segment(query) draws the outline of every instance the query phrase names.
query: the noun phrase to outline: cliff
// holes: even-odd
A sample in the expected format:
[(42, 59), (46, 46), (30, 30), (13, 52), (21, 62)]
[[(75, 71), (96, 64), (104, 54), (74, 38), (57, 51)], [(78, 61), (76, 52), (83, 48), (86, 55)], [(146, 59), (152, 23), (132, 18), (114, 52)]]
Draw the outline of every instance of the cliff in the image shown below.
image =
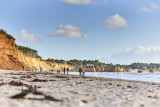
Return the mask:
[(0, 69), (4, 69), (11, 70), (15, 69), (16, 70), (21, 70), (23, 65), (26, 71), (30, 70), (35, 71), (37, 69), (38, 71), (40, 67), (42, 67), (44, 71), (56, 70), (57, 68), (62, 69), (65, 67), (67, 68), (67, 67), (71, 69), (72, 71), (74, 67), (66, 64), (62, 64), (52, 63), (45, 61), (44, 61), (39, 58), (29, 56), (25, 55), (22, 51), (19, 51), (17, 47), (15, 45), (15, 39), (13, 38), (9, 38), (4, 34), (0, 34)]
[(118, 67), (120, 66), (84, 66), (86, 71), (91, 72), (123, 72), (124, 70), (125, 69)]
[[(54, 71), (58, 69), (63, 70), (64, 67), (68, 68), (72, 71), (78, 71), (79, 67), (80, 66), (73, 66), (65, 64), (53, 63), (54, 62), (45, 61), (41, 60), (41, 58), (29, 56), (24, 54), (23, 51), (18, 50), (18, 48), (15, 44), (15, 39), (11, 36), (7, 34), (4, 33), (4, 34), (0, 32), (0, 69), (13, 70), (22, 70), (22, 66), (24, 66), (25, 70), (28, 71), (39, 71), (41, 66), (43, 69), (43, 71)], [(86, 70), (86, 71), (95, 72), (113, 71), (120, 72), (124, 70), (118, 67), (102, 66), (85, 66)]]

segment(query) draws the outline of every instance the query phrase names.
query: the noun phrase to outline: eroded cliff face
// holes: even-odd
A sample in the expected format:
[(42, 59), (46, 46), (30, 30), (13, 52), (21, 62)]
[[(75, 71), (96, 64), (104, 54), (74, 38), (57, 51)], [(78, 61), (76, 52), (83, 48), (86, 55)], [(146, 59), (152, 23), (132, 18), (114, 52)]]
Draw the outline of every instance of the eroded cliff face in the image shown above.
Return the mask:
[(20, 69), (20, 66), (22, 66), (21, 63), (20, 63), (15, 59), (17, 55), (17, 51), (14, 50), (16, 50), (15, 46), (15, 42), (14, 39), (7, 39), (5, 35), (1, 35), (0, 33), (0, 68), (3, 69), (13, 69), (15, 68)]
[(109, 66), (84, 66), (86, 71), (91, 72), (122, 72), (125, 70), (121, 68), (120, 67), (110, 66)]
[(22, 70), (22, 66), (24, 66), (25, 70), (30, 71), (35, 71), (35, 70), (39, 71), (40, 67), (43, 68), (43, 71), (49, 71), (59, 69), (63, 69), (64, 67), (68, 68), (67, 67), (71, 69), (69, 70), (73, 70), (74, 67), (66, 64), (62, 64), (52, 63), (45, 61), (44, 61), (39, 58), (37, 58), (25, 55), (22, 51), (19, 51), (17, 47), (15, 45), (15, 40), (13, 39), (9, 39), (5, 37), (7, 36), (0, 34), (0, 69), (4, 69), (11, 70), (15, 69), (16, 70)]
[[(1, 34), (0, 35), (0, 69), (13, 70), (22, 70), (22, 66), (24, 66), (25, 70), (28, 71), (39, 71), (41, 66), (42, 69), (43, 67), (43, 71), (56, 71), (58, 69), (62, 71), (63, 71), (64, 67), (70, 69), (70, 71), (78, 71), (79, 67), (80, 66), (72, 66), (65, 64), (63, 64), (53, 63), (41, 60), (40, 58), (28, 56), (26, 55), (15, 46), (15, 40), (13, 39), (6, 38), (6, 36)], [(95, 72), (106, 72), (110, 71), (114, 72), (118, 72), (125, 71), (119, 67), (101, 66), (84, 66), (86, 70), (86, 71)]]

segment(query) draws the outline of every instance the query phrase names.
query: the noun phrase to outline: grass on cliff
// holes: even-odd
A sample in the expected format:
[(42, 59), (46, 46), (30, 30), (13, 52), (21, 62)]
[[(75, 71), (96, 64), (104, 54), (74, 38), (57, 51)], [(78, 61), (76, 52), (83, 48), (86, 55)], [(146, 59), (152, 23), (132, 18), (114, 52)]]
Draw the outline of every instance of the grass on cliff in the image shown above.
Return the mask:
[(10, 35), (5, 31), (2, 29), (0, 29), (0, 34), (5, 35), (8, 39), (12, 39), (15, 40), (15, 38)]
[(16, 43), (16, 47), (19, 48), (17, 49), (21, 51), (26, 55), (39, 58), (43, 58), (40, 56), (39, 57), (37, 50), (35, 50), (31, 48), (23, 46), (17, 45)]

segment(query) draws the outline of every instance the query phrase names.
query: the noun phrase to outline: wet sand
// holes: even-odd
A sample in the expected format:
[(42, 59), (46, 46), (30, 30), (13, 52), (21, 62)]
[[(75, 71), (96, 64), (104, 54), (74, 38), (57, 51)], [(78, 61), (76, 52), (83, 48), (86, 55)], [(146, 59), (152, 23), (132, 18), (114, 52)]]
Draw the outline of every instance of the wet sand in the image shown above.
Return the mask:
[(115, 79), (111, 79), (91, 77), (83, 77), (68, 75), (59, 74), (51, 73), (26, 72), (18, 71), (7, 71), (1, 70), (0, 73), (0, 106), (3, 107), (159, 107), (160, 103), (160, 83), (153, 83), (136, 81), (132, 81)]

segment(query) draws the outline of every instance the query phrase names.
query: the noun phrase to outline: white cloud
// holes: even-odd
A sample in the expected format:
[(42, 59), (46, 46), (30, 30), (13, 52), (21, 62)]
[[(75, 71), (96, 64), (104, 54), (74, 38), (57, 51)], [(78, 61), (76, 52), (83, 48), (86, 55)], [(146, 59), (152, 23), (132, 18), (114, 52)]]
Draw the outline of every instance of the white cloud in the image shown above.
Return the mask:
[(154, 13), (155, 11), (159, 9), (159, 7), (155, 4), (151, 3), (149, 8), (143, 7), (140, 9), (142, 11)]
[(15, 36), (16, 40), (20, 41), (24, 42), (22, 41), (31, 42), (38, 42), (40, 40), (36, 37), (34, 36), (36, 35), (28, 33), (27, 30), (23, 29), (22, 29), (19, 34), (18, 34)]
[(59, 0), (69, 4), (82, 5), (96, 4), (102, 3), (105, 4), (109, 3), (108, 2), (108, 0), (101, 0), (103, 1), (99, 0)]
[(69, 4), (77, 4), (77, 5), (81, 4), (85, 5), (93, 3), (92, 2), (92, 0), (60, 0)]
[(86, 34), (82, 34), (81, 29), (77, 27), (70, 25), (60, 25), (58, 29), (57, 29), (55, 33), (51, 33), (50, 36), (64, 37), (77, 38), (88, 38), (88, 35)]
[(146, 47), (142, 46), (138, 46), (132, 49), (131, 48), (123, 50), (123, 51), (116, 53), (111, 57), (113, 58), (111, 58), (114, 63), (128, 64), (136, 62), (140, 62), (151, 63), (160, 63), (160, 47), (152, 47), (154, 46)]
[(127, 19), (125, 19), (118, 14), (115, 14), (115, 15), (108, 17), (105, 21), (106, 27), (110, 29), (116, 29), (121, 28), (128, 27), (128, 22), (125, 20)]

